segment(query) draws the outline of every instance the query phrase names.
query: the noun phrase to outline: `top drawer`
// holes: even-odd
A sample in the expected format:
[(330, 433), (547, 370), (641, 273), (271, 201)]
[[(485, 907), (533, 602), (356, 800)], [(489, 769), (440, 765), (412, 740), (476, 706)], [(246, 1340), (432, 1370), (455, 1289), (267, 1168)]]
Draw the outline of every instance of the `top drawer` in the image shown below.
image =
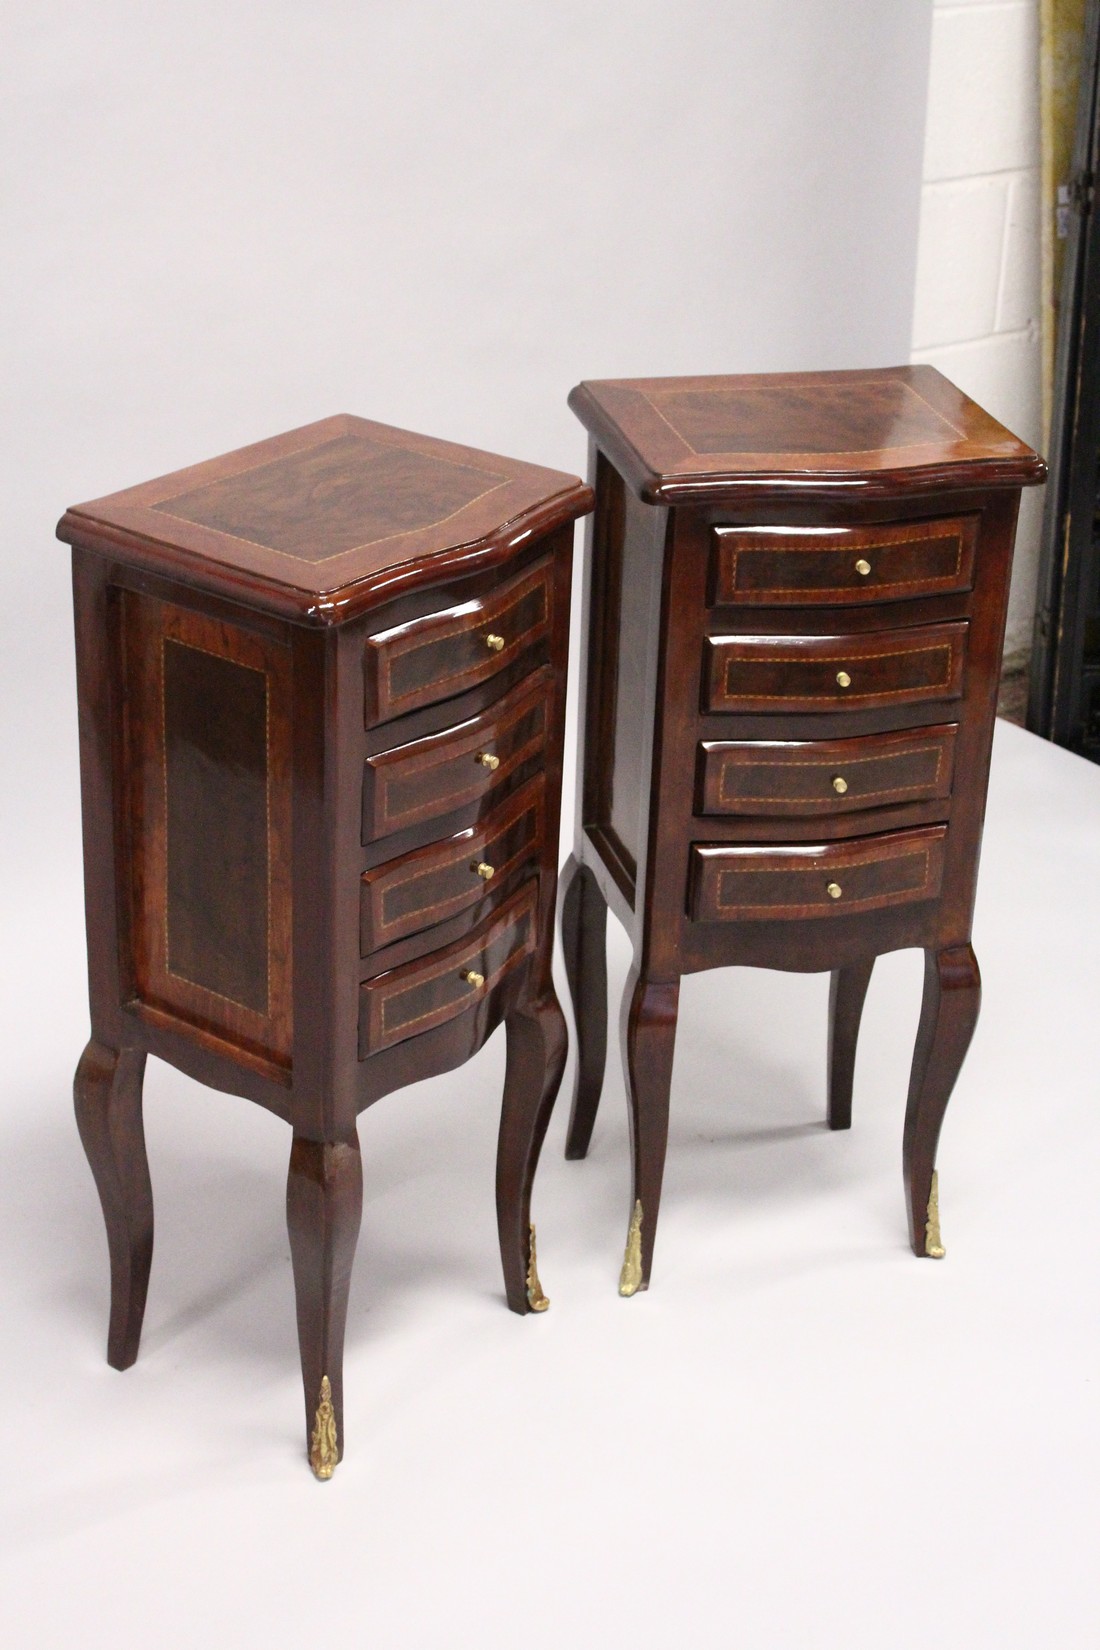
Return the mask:
[(548, 560), (498, 586), (491, 594), (417, 619), (368, 638), (365, 653), (365, 723), (369, 727), (459, 694), (504, 670), (517, 656), (549, 633), (552, 617), (552, 563)]
[(972, 586), (978, 519), (974, 515), (893, 525), (846, 528), (783, 527), (715, 528), (711, 580), (711, 605), (764, 605), (787, 606), (845, 605), (915, 598), (969, 590)]

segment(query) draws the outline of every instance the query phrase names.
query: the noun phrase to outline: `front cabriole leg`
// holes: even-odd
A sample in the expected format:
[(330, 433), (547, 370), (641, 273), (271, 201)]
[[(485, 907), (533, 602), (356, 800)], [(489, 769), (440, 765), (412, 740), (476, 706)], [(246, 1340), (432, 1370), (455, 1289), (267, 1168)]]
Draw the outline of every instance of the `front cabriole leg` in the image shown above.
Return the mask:
[(925, 953), (925, 983), (906, 1112), (903, 1143), (903, 1172), (907, 1196), (911, 1247), (918, 1256), (943, 1257), (944, 1251), (939, 1222), (938, 1185), (934, 1170), (939, 1135), (946, 1107), (974, 1032), (980, 1005), (980, 973), (972, 947), (967, 944)]
[(358, 1136), (354, 1134), (346, 1140), (325, 1142), (294, 1136), (287, 1183), (287, 1216), (296, 1294), (299, 1342), (305, 1401), (309, 1463), (318, 1479), (330, 1478), (344, 1450), (342, 1362), (350, 1283), (362, 1209), (362, 1170)]

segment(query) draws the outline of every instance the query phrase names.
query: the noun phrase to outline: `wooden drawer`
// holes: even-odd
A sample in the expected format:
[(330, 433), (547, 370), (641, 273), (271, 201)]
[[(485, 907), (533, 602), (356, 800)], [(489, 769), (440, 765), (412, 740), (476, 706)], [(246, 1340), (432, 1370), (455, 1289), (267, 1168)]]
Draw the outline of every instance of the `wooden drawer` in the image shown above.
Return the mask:
[(536, 949), (537, 884), (529, 883), (474, 934), (451, 946), (369, 980), (360, 986), (359, 1054), (362, 1058), (427, 1031), (479, 1006), (501, 981)]
[(841, 636), (709, 636), (704, 642), (704, 707), (711, 711), (815, 712), (848, 710), (961, 698), (966, 651), (967, 623), (961, 622)]
[(715, 528), (710, 597), (713, 605), (840, 605), (908, 599), (969, 590), (972, 585), (978, 522), (976, 515), (884, 526), (844, 528), (777, 527)]
[(538, 858), (544, 839), (544, 782), (541, 775), (507, 798), (483, 823), (365, 872), (361, 884), (361, 952), (362, 956), (466, 911), (488, 898), (510, 873)]
[(363, 798), (363, 837), (366, 842), (472, 804), (503, 784), (518, 767), (541, 751), (547, 735), (549, 708), (547, 675), (541, 671), (531, 684), (522, 684), (484, 713), (450, 729), (368, 757), (365, 764)]
[(947, 827), (937, 826), (811, 846), (770, 847), (693, 844), (690, 851), (689, 913), (695, 921), (719, 921), (831, 917), (935, 898), (940, 891)]
[(365, 651), (365, 720), (368, 727), (454, 696), (486, 680), (509, 666), (520, 654), (548, 635), (551, 623), (553, 592), (551, 563), (545, 561), (521, 575), (506, 581), (489, 595), (417, 619), (368, 638)]
[(956, 724), (839, 740), (774, 742), (768, 741), (703, 741), (700, 746), (700, 813), (720, 815), (815, 816), (949, 797), (953, 776)]

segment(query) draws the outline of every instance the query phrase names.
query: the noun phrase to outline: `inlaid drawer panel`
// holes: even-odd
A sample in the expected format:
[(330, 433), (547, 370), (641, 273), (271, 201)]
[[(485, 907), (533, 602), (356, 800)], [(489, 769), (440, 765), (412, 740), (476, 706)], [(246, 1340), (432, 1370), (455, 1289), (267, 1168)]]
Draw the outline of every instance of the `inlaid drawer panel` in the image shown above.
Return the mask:
[(536, 861), (544, 837), (544, 782), (541, 775), (507, 798), (483, 823), (363, 873), (361, 888), (361, 952), (362, 956), (474, 907), (522, 865)]
[(696, 922), (824, 917), (863, 912), (935, 898), (941, 889), (946, 826), (935, 826), (813, 846), (770, 847), (693, 844), (690, 851), (689, 913)]
[(470, 805), (503, 784), (515, 770), (544, 747), (548, 723), (548, 684), (541, 672), (533, 685), (523, 684), (487, 711), (448, 730), (366, 758), (363, 797), (363, 833), (365, 842)]
[(700, 811), (706, 815), (815, 816), (949, 797), (953, 776), (956, 724), (846, 739), (814, 741), (703, 741), (700, 746), (701, 790)]
[(507, 975), (536, 949), (537, 884), (529, 883), (478, 931), (444, 950), (399, 967), (364, 983), (360, 989), (360, 1059), (442, 1024), (479, 1005)]
[(550, 562), (544, 562), (520, 576), (506, 581), (488, 595), (412, 621), (368, 638), (365, 653), (365, 722), (369, 727), (456, 695), (488, 679), (506, 667), (549, 632), (552, 616), (552, 571)]
[(713, 605), (840, 605), (907, 599), (969, 590), (972, 586), (978, 517), (961, 517), (883, 526), (840, 528), (793, 527), (715, 528), (711, 588)]
[(968, 625), (963, 622), (872, 632), (849, 636), (722, 636), (706, 638), (704, 645), (704, 707), (711, 711), (756, 711), (791, 712), (840, 711), (935, 700), (951, 701), (962, 696)]

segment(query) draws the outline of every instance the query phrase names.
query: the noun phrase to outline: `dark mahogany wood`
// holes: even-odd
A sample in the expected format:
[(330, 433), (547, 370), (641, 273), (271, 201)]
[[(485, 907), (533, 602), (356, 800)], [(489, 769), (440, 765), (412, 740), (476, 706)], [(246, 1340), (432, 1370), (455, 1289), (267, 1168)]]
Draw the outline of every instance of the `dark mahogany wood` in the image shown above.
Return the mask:
[(744, 531), (719, 527), (714, 529), (715, 557), (712, 598), (715, 605), (841, 605), (907, 599), (971, 588), (978, 519), (970, 517), (901, 525), (840, 528), (763, 527)]
[(965, 623), (852, 636), (802, 636), (708, 637), (705, 643), (707, 688), (703, 707), (709, 711), (791, 712), (857, 710), (888, 705), (902, 707), (925, 701), (950, 701), (961, 697), (967, 633)]
[(861, 372), (598, 382), (578, 386), (569, 402), (589, 430), (596, 505), (586, 542), (581, 768), (574, 853), (564, 880), (561, 927), (578, 1036), (577, 1084), (567, 1154), (585, 1155), (600, 1101), (606, 1013), (602, 952), (606, 906), (627, 926), (635, 954), (621, 1019), (634, 1138), (634, 1179), (625, 1271), (642, 1287), (649, 1277), (665, 1147), (679, 978), (687, 972), (736, 964), (831, 973), (828, 1122), (848, 1128), (858, 1025), (875, 956), (914, 945), (931, 959), (906, 1129), (905, 1174), (915, 1244), (924, 1255), (936, 1137), (977, 1007), (969, 944), (1019, 489), (1044, 478), (1043, 461), (929, 366)]
[(938, 1141), (946, 1107), (973, 1035), (980, 1007), (981, 987), (979, 968), (970, 943), (926, 952), (924, 989), (905, 1118), (903, 1142), (903, 1173), (907, 1194), (911, 1247), (919, 1257), (928, 1253), (928, 1216), (930, 1192)]
[(571, 855), (562, 872), (561, 925), (565, 968), (575, 1014), (577, 1052), (574, 1094), (566, 1141), (566, 1158), (579, 1159), (587, 1155), (605, 1074), (607, 1045), (606, 903), (597, 880), (588, 867)]
[[(322, 1142), (295, 1135), (292, 1145), (287, 1182), (287, 1220), (295, 1282), (299, 1342), (308, 1438), (312, 1439), (323, 1379), (329, 1380), (336, 1433), (336, 1459), (342, 1458), (344, 1443), (343, 1404), (343, 1350), (353, 1264), (361, 1219), (363, 1182), (360, 1148), (357, 1133), (344, 1141)], [(315, 1472), (324, 1477), (324, 1463), (313, 1462)]]
[(913, 802), (940, 800), (951, 795), (956, 727), (951, 725), (832, 741), (705, 740), (700, 744), (701, 777), (699, 814), (767, 817), (832, 815)]
[(516, 1285), (530, 1265), (530, 1184), (564, 1061), (563, 1023), (551, 983), (573, 527), (593, 496), (575, 477), (341, 416), (67, 512), (58, 532), (73, 545), (92, 1040), (76, 1074), (77, 1117), (104, 1207), (112, 1264), (111, 1362), (130, 1363), (136, 1353), (151, 1252), (152, 1208), (141, 1128), (141, 1069), (150, 1051), (220, 1091), (253, 1099), (293, 1128), (288, 1203), (309, 1443), (322, 1476), (343, 1450), (342, 1341), (362, 1189), (355, 1119), (382, 1095), (465, 1062), (505, 1022), (510, 1047), (498, 1170), (498, 1210), (508, 1302), (519, 1312), (536, 1309)]
[(146, 1053), (141, 1048), (109, 1049), (93, 1040), (88, 1043), (78, 1065), (74, 1082), (74, 1099), (78, 1130), (99, 1192), (108, 1238), (111, 1292), (107, 1358), (112, 1367), (122, 1370), (133, 1364), (138, 1353), (153, 1252), (153, 1198), (143, 1128), (142, 1092)]
[(564, 1070), (568, 1040), (564, 1016), (554, 993), (549, 993), (539, 1002), (516, 1010), (506, 1018), (507, 1054), (505, 1086), (498, 1142), (496, 1195), (498, 1227), (508, 1305), (518, 1313), (543, 1311), (547, 1303), (542, 1295), (532, 1257), (533, 1229), (530, 1217), (531, 1193), (538, 1158)]
[(473, 907), (491, 908), (515, 874), (537, 863), (545, 841), (545, 783), (540, 775), (513, 793), (480, 824), (364, 872), (361, 884), (361, 949), (363, 956)]
[(832, 971), (830, 982), (828, 1056), (828, 1126), (834, 1130), (851, 1128), (854, 1071), (859, 1029), (866, 995), (874, 965), (874, 957)]
[(936, 897), (941, 887), (946, 830), (942, 825), (815, 845), (788, 844), (778, 847), (692, 844), (689, 877), (689, 907), (692, 918), (700, 923), (758, 919), (787, 920), (815, 917), (830, 920), (847, 915)]
[(553, 569), (544, 562), (484, 597), (408, 622), (368, 639), (366, 650), (366, 720), (368, 727), (456, 695), (506, 670), (549, 634), (552, 619)]

